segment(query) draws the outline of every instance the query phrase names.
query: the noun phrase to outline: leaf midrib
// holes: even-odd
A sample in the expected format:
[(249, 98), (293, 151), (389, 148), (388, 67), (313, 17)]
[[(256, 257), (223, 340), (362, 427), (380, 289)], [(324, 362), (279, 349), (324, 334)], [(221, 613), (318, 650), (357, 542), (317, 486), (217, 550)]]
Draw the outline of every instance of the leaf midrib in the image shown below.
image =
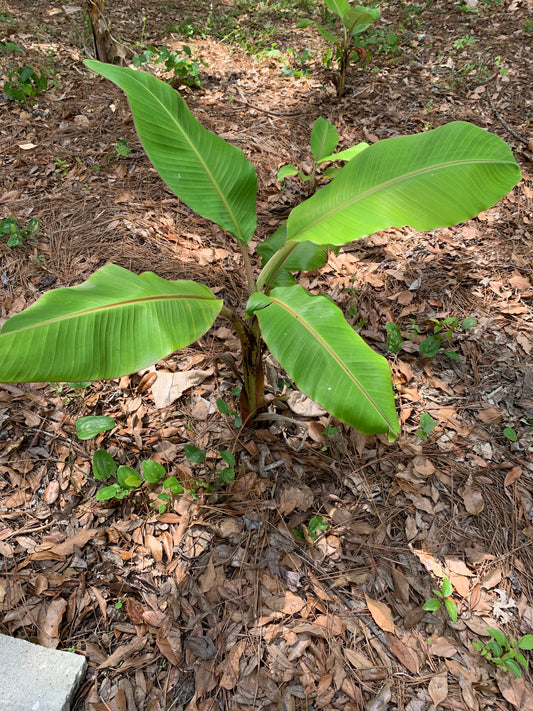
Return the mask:
[(356, 196), (347, 200), (343, 203), (327, 212), (323, 213), (313, 222), (307, 225), (294, 235), (289, 235), (287, 240), (294, 241), (299, 241), (299, 236), (321, 224), (326, 220), (334, 216), (345, 209), (354, 205), (358, 202), (380, 191), (388, 188), (422, 174), (439, 170), (455, 166), (478, 164), (492, 164), (513, 165), (513, 162), (506, 160), (482, 159), (466, 159), (464, 160), (459, 160), (428, 167), (407, 173), (399, 177), (380, 184), (362, 194)]
[[(234, 214), (227, 200), (219, 187), (207, 165), (201, 155), (178, 122), (174, 115), (170, 112), (166, 106), (153, 91), (135, 77), (135, 79), (140, 86), (148, 91), (170, 117), (172, 121), (186, 141), (202, 166), (224, 205), (230, 218), (234, 225), (240, 240), (245, 241), (245, 238), (241, 230)], [(205, 127), (200, 124), (201, 129), (208, 131)]]
[(339, 357), (336, 354), (322, 337), (317, 334), (313, 327), (298, 314), (286, 304), (280, 301), (274, 297), (270, 296), (271, 302), (279, 306), (304, 326), (309, 333), (315, 338), (341, 367), (352, 381), (357, 388), (387, 424), (392, 431), (396, 431), (394, 424), (390, 423), (387, 417), (383, 414), (378, 406)]
[(93, 307), (72, 313), (67, 314), (44, 321), (29, 324), (23, 327), (5, 332), (0, 334), (6, 336), (22, 332), (30, 329), (47, 326), (56, 323), (78, 318), (95, 313), (111, 310), (118, 309), (139, 303), (143, 303), (167, 300), (189, 299), (219, 303), (221, 301), (207, 296), (199, 296), (180, 294), (182, 295), (161, 295), (150, 297), (142, 297), (119, 302)]

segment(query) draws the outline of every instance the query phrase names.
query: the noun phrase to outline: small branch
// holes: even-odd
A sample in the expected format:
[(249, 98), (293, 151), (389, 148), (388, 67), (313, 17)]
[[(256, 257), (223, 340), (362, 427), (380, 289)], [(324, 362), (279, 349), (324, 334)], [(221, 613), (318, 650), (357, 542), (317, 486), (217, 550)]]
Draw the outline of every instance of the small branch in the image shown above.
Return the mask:
[(495, 116), (509, 133), (522, 143), (529, 147), (530, 141), (524, 138), (512, 129), (509, 125), (503, 118), (496, 109), (493, 101), (489, 91), (486, 92), (488, 102)]

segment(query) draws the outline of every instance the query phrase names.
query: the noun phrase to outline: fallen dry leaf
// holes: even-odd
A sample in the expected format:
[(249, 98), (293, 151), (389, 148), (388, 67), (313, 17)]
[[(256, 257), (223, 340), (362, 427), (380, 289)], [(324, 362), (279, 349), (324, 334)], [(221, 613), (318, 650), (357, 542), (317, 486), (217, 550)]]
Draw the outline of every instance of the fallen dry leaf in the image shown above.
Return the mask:
[(518, 466), (515, 466), (508, 472), (505, 478), (504, 483), (504, 488), (514, 483), (519, 479), (522, 474), (522, 467)]
[(436, 707), (446, 699), (448, 695), (448, 685), (447, 672), (443, 672), (432, 677), (428, 686), (428, 692), (435, 706)]
[(428, 647), (430, 653), (436, 656), (447, 658), (452, 657), (457, 653), (457, 647), (458, 643), (455, 639), (447, 637), (433, 637)]
[(481, 491), (473, 486), (465, 485), (462, 492), (463, 501), (467, 512), (473, 515), (479, 515), (484, 507), (484, 500)]
[(58, 598), (49, 602), (44, 619), (39, 629), (39, 643), (43, 646), (49, 648), (56, 648), (59, 643), (59, 630), (67, 605), (67, 601), (62, 598)]
[(61, 543), (53, 546), (48, 551), (56, 555), (65, 556), (72, 555), (74, 551), (74, 547), (81, 548), (89, 541), (95, 537), (99, 533), (99, 529), (82, 529), (72, 537)]
[(343, 619), (336, 615), (318, 615), (315, 620), (316, 625), (325, 629), (328, 634), (333, 636), (345, 634), (346, 629), (346, 624)]
[(106, 660), (106, 661), (99, 665), (98, 669), (104, 669), (116, 666), (138, 652), (142, 650), (146, 647), (148, 636), (143, 636), (141, 637), (135, 637), (128, 643), (119, 646)]
[(304, 608), (307, 602), (299, 596), (289, 591), (281, 595), (273, 596), (265, 599), (265, 604), (269, 609), (282, 612), (287, 615), (294, 615)]
[(164, 372), (157, 372), (157, 378), (151, 388), (152, 394), (156, 408), (161, 409), (170, 405), (182, 396), (185, 391), (202, 383), (208, 377), (213, 374), (213, 370), (211, 369), (205, 371), (193, 369), (185, 372), (170, 373)]
[(533, 688), (523, 678), (517, 678), (510, 674), (502, 670), (497, 672), (497, 682), (500, 690), (505, 699), (519, 711), (533, 711)]
[(420, 667), (420, 662), (413, 651), (406, 646), (401, 640), (389, 633), (386, 636), (388, 645), (400, 662), (413, 674), (417, 674)]
[(246, 646), (246, 639), (241, 639), (236, 645), (232, 647), (226, 658), (217, 668), (218, 673), (223, 673), (219, 682), (219, 686), (227, 690), (232, 689), (237, 683), (239, 679), (239, 663)]
[(387, 632), (394, 633), (395, 631), (394, 623), (392, 617), (392, 613), (389, 607), (384, 603), (374, 600), (365, 594), (366, 603), (372, 617), (378, 626), (383, 630)]

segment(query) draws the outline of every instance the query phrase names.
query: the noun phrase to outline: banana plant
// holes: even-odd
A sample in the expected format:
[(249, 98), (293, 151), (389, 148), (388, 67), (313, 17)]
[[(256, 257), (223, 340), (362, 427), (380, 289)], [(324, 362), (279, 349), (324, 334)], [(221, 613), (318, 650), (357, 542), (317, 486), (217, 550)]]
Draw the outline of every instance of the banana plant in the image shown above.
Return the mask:
[(350, 62), (351, 55), (356, 55), (362, 64), (367, 60), (366, 51), (361, 47), (354, 46), (357, 37), (370, 27), (373, 21), (379, 19), (381, 11), (377, 8), (358, 6), (351, 6), (348, 0), (325, 0), (327, 8), (339, 18), (341, 26), (340, 36), (336, 36), (328, 29), (314, 20), (306, 19), (299, 22), (297, 26), (301, 28), (305, 28), (311, 25), (315, 25), (318, 31), (323, 38), (334, 46), (338, 65), (338, 74), (336, 79), (337, 91), (337, 97), (343, 97), (346, 89), (346, 75)]
[(362, 142), (338, 153), (333, 153), (337, 148), (339, 140), (339, 135), (335, 126), (320, 115), (314, 123), (311, 134), (310, 146), (313, 159), (313, 166), (310, 173), (306, 174), (292, 164), (285, 164), (278, 171), (277, 177), (280, 184), (287, 177), (298, 175), (302, 181), (307, 184), (308, 195), (313, 195), (322, 180), (332, 178), (340, 168), (336, 166), (330, 166), (318, 177), (317, 170), (322, 164), (340, 161), (349, 161), (362, 150), (368, 147), (367, 143)]
[(520, 180), (520, 171), (508, 147), (500, 138), (468, 123), (455, 122), (422, 134), (385, 139), (366, 148), (350, 160), (327, 185), (292, 210), (286, 222), (258, 248), (262, 266), (257, 278), (247, 249), (256, 229), (257, 173), (242, 151), (208, 130), (194, 118), (178, 92), (149, 73), (87, 60), (88, 68), (117, 84), (127, 94), (138, 135), (153, 165), (167, 186), (194, 210), (232, 235), (241, 254), (249, 295), (242, 311), (229, 309), (208, 287), (192, 281), (164, 279), (149, 271), (138, 275), (111, 263), (101, 268), (81, 285), (49, 291), (27, 309), (7, 320), (0, 334), (0, 382), (83, 381), (118, 377), (145, 367), (200, 338), (220, 316), (233, 325), (242, 345), (242, 379), (241, 408), (244, 421), (250, 422), (265, 406), (263, 359), (266, 345), (299, 388), (333, 415), (365, 434), (385, 433), (392, 440), (399, 431), (390, 371), (386, 359), (371, 349), (345, 320), (341, 311), (327, 296), (313, 295), (296, 283), (294, 272), (317, 269), (326, 262), (329, 247), (338, 247), (382, 229), (409, 225), (419, 230), (429, 230), (467, 220), (493, 205)]

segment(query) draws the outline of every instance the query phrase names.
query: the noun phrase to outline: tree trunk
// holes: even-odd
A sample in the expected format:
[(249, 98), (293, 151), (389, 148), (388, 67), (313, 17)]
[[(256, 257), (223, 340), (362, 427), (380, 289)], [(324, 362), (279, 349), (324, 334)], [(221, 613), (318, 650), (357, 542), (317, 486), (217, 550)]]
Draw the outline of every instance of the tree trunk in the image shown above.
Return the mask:
[(131, 50), (120, 43), (112, 37), (109, 23), (105, 15), (104, 0), (86, 0), (86, 6), (92, 29), (94, 40), (96, 59), (102, 62), (111, 64), (115, 63), (124, 64), (124, 60), (128, 57), (133, 56)]

